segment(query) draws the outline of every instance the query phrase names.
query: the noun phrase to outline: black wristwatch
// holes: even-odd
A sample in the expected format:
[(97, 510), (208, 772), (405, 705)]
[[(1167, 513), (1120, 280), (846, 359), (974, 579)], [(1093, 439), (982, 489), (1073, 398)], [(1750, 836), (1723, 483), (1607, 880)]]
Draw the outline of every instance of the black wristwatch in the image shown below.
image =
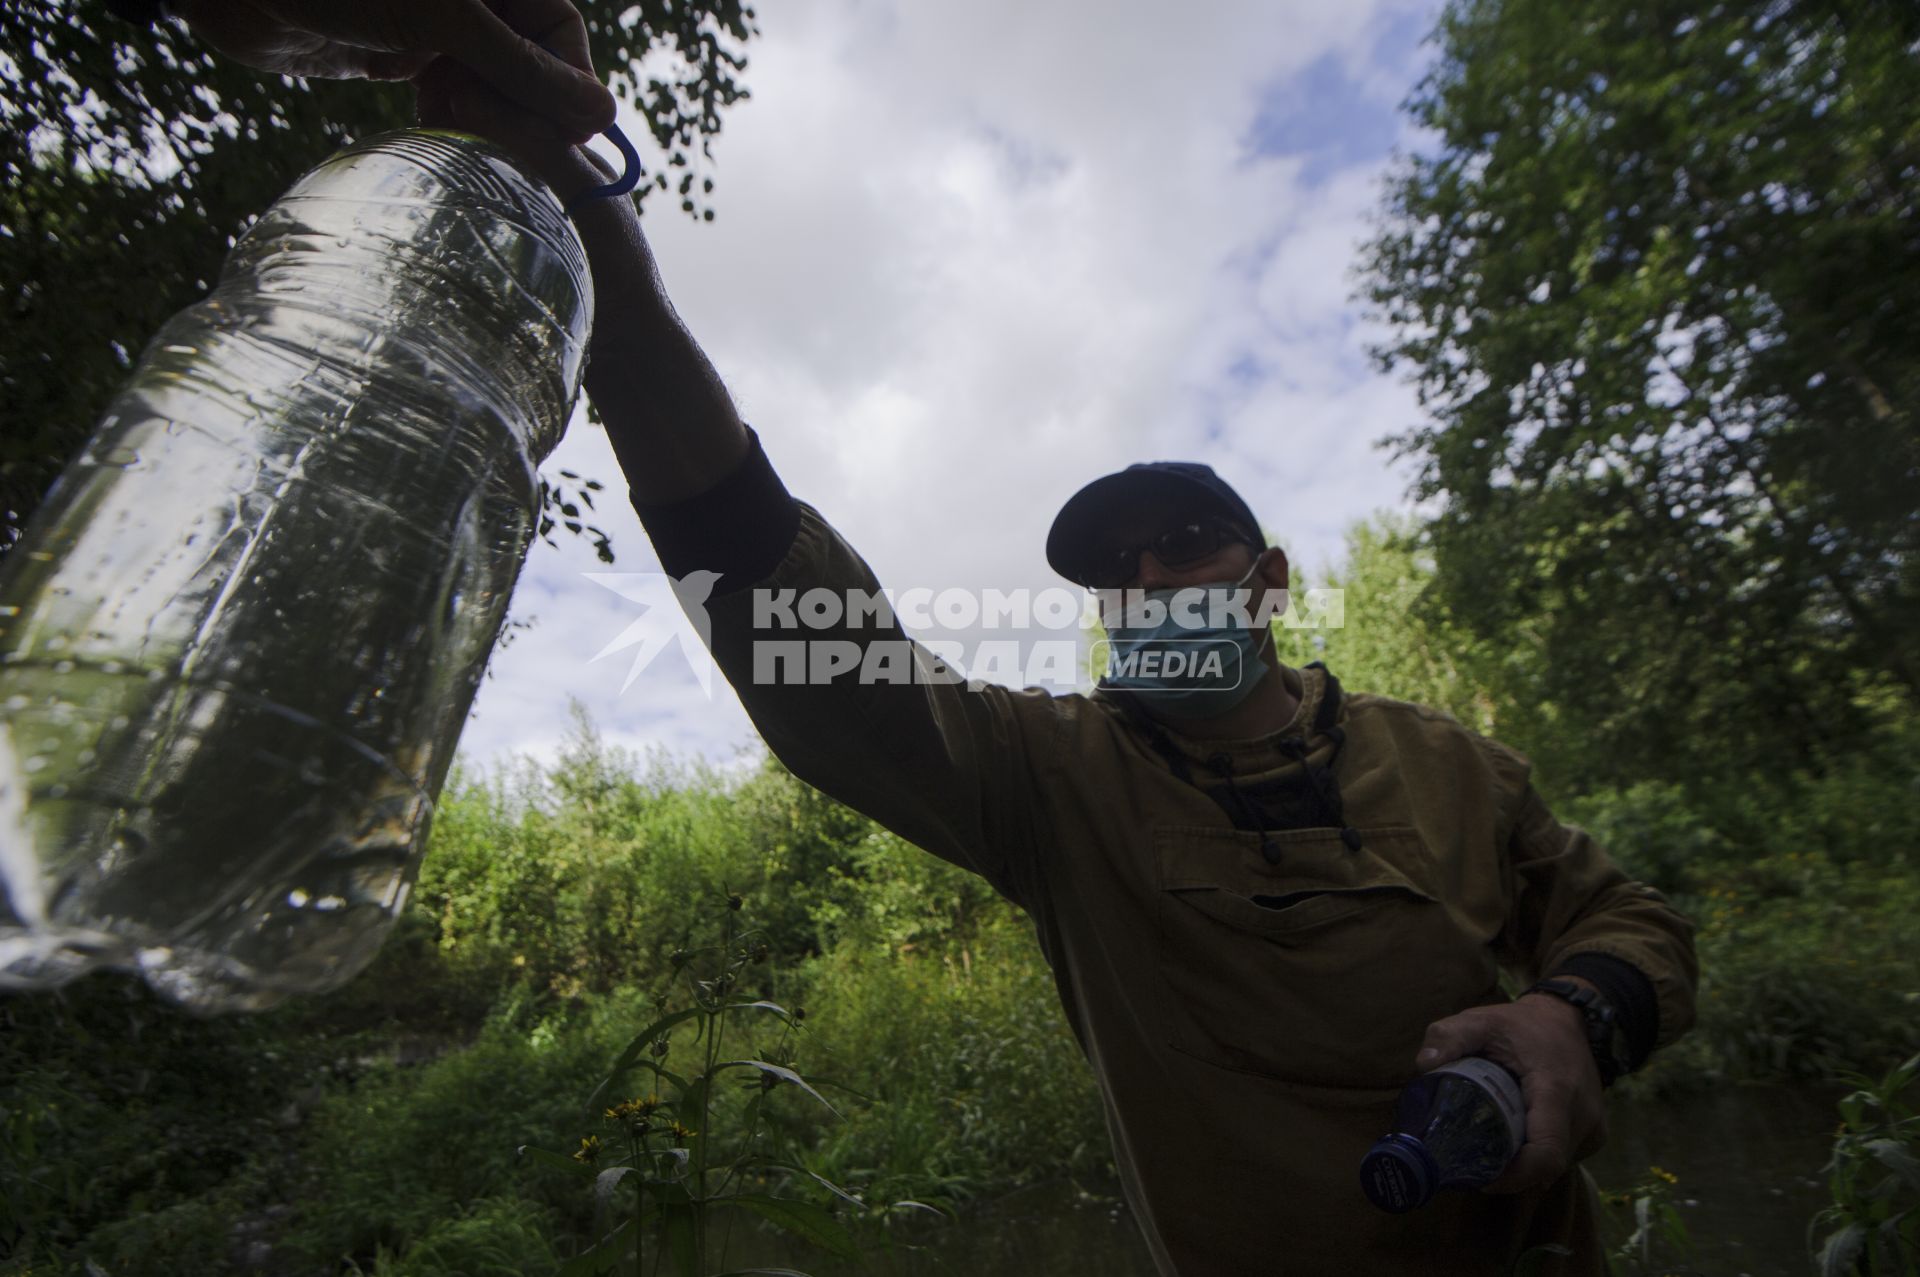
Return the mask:
[(1597, 1065), (1603, 1086), (1610, 1086), (1616, 1079), (1629, 1071), (1630, 1050), (1614, 1009), (1596, 990), (1578, 985), (1567, 979), (1548, 978), (1535, 983), (1522, 994), (1543, 993), (1561, 998), (1576, 1007), (1584, 1018), (1588, 1041)]

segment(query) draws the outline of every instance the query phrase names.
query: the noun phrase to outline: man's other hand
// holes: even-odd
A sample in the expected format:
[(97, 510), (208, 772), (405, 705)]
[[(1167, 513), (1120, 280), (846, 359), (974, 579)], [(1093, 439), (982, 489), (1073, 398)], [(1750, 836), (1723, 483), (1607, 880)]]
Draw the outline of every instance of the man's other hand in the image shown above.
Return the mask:
[(438, 57), (452, 58), (508, 98), (540, 116), (571, 141), (583, 141), (614, 121), (615, 99), (593, 74), (584, 21), (570, 0), (176, 0), (171, 7), (200, 38), (222, 54), (265, 71), (295, 76), (329, 78), (412, 79)]
[(1505, 1172), (1483, 1189), (1491, 1193), (1519, 1193), (1546, 1186), (1563, 1175), (1571, 1164), (1599, 1150), (1605, 1138), (1602, 1084), (1579, 1009), (1556, 997), (1534, 993), (1509, 1004), (1474, 1008), (1429, 1024), (1415, 1063), (1421, 1073), (1466, 1056), (1482, 1056), (1505, 1066), (1520, 1079), (1526, 1110), (1527, 1140)]

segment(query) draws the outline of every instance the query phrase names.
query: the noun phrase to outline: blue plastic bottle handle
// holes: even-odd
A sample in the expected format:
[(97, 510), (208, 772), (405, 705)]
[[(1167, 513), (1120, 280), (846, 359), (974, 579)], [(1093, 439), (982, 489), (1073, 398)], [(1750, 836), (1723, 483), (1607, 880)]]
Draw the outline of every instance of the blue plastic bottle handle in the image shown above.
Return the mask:
[(590, 200), (626, 195), (636, 187), (643, 173), (641, 163), (635, 148), (618, 125), (609, 125), (603, 134), (618, 148), (623, 158), (624, 170), (614, 181), (588, 189), (576, 195), (567, 205), (566, 212), (569, 217), (574, 215)]
[[(637, 151), (616, 122), (602, 132), (618, 149), (623, 159), (624, 172), (612, 182), (591, 188), (579, 193), (566, 205), (565, 211), (568, 217), (574, 216), (588, 201), (625, 195), (634, 190), (644, 173)], [(559, 54), (549, 45), (542, 43), (538, 47), (558, 59)]]

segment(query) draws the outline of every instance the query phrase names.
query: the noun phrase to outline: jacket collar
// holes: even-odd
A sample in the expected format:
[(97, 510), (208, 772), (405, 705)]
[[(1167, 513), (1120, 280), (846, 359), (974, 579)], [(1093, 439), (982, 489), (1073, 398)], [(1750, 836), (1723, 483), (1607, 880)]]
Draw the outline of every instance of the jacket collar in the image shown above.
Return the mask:
[(1333, 743), (1324, 737), (1329, 728), (1344, 723), (1348, 712), (1338, 680), (1319, 661), (1300, 669), (1281, 663), (1278, 673), (1298, 702), (1292, 718), (1271, 733), (1245, 738), (1212, 738), (1182, 734), (1162, 725), (1143, 721), (1146, 713), (1137, 706), (1127, 704), (1125, 695), (1095, 689), (1091, 697), (1109, 707), (1135, 731), (1159, 738), (1185, 758), (1204, 766), (1225, 755), (1234, 775), (1253, 778), (1281, 773), (1300, 766), (1299, 754), (1281, 748), (1281, 741), (1306, 739), (1310, 746), (1308, 757), (1320, 762), (1333, 751)]

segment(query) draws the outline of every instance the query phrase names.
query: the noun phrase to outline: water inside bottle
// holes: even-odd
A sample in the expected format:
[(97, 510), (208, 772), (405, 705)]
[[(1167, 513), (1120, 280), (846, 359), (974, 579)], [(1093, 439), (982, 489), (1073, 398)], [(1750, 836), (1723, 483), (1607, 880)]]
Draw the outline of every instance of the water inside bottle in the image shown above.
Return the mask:
[(166, 995), (198, 1009), (252, 1008), (341, 983), (368, 961), (403, 904), (458, 735), (498, 633), (537, 514), (537, 463), (558, 440), (578, 389), (592, 301), (583, 252), (550, 193), (478, 140), (411, 132), (361, 143), (307, 176), (239, 242), (213, 295), (170, 321), (0, 572), (0, 987), (43, 988), (98, 965), (136, 967)]

